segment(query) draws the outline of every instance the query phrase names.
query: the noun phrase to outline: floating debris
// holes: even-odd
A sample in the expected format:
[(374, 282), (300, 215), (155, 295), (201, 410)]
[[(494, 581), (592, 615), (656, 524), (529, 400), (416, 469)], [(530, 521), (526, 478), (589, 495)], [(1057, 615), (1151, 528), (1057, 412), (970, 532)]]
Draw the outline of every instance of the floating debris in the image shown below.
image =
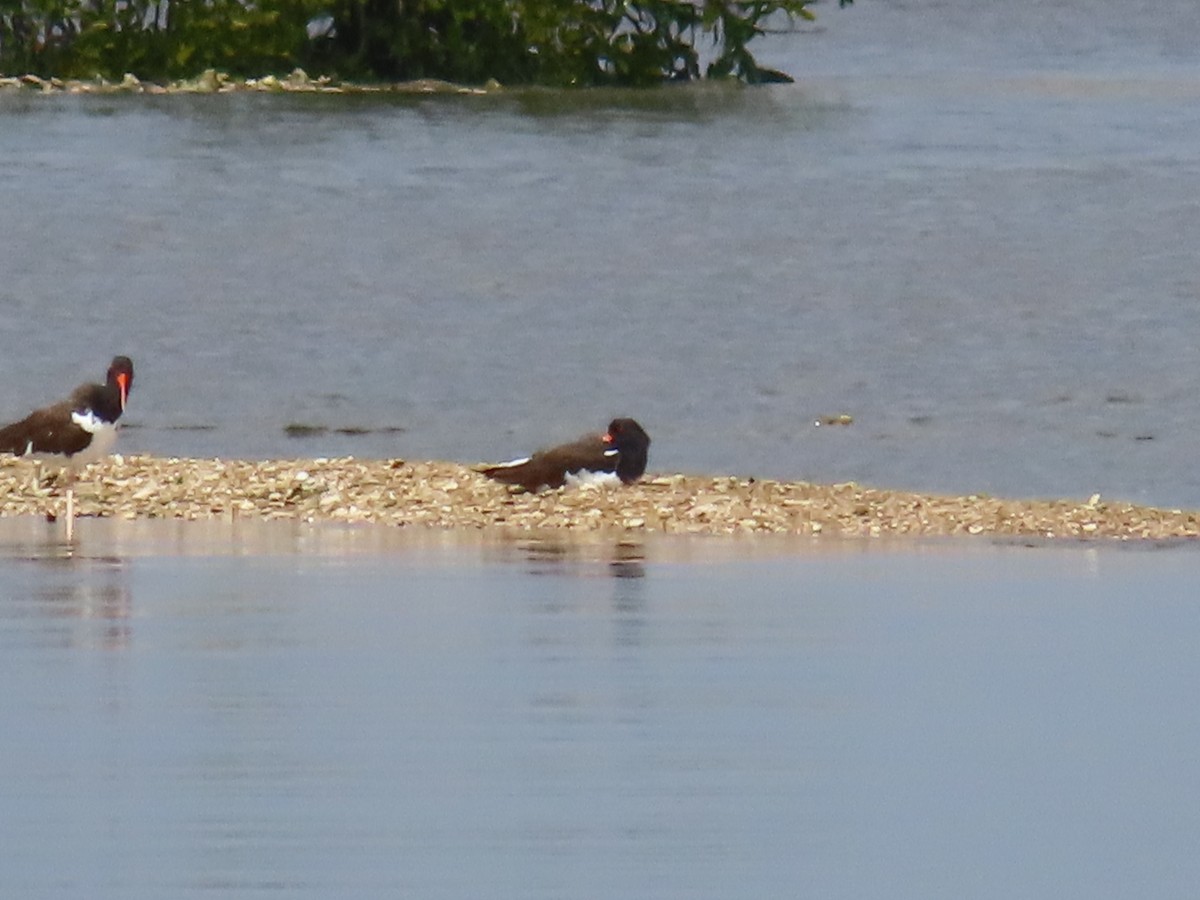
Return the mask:
[(328, 426), (303, 423), (290, 423), (283, 428), (284, 432), (288, 437), (295, 438), (306, 438), (326, 434), (329, 430)]
[(343, 426), (332, 429), (335, 433), (347, 436), (364, 436), (376, 434), (395, 434), (404, 433), (404, 427), (394, 426), (366, 427), (367, 426)]

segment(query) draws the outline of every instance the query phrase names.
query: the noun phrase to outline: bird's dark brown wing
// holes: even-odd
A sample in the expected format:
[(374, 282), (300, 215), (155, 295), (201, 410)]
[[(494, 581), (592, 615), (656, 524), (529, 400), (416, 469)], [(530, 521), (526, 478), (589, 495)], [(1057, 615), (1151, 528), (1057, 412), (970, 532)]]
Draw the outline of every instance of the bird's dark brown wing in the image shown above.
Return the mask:
[(486, 476), (505, 483), (522, 486), (531, 492), (543, 487), (556, 488), (564, 485), (567, 475), (584, 469), (596, 472), (613, 472), (616, 466), (616, 455), (611, 452), (611, 447), (597, 435), (588, 435), (573, 442), (537, 452), (527, 459), (497, 465), (481, 467), (477, 470)]
[(93, 436), (71, 420), (71, 414), (74, 408), (72, 401), (65, 401), (33, 412), (26, 418), (0, 429), (0, 453), (11, 453), (19, 456), (29, 453), (52, 453), (70, 455), (86, 449)]

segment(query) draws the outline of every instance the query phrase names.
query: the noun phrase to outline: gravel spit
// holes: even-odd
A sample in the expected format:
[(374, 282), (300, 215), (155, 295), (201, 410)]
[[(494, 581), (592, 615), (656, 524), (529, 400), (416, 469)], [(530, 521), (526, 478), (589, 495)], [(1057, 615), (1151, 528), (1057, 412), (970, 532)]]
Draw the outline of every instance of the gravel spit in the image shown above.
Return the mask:
[[(648, 476), (632, 486), (573, 488), (530, 494), (490, 481), (464, 465), (444, 462), (342, 458), (262, 461), (168, 458), (118, 455), (81, 470), (74, 488), (79, 515), (133, 519), (203, 519), (247, 517), (457, 529), (524, 531), (555, 529), (713, 535), (772, 533), (861, 537), (971, 535), (1081, 539), (1157, 540), (1200, 536), (1200, 512), (1152, 508), (1093, 496), (1089, 501), (1000, 499), (983, 495), (941, 496), (871, 488), (852, 483), (829, 484), (683, 475)], [(64, 478), (58, 468), (5, 456), (0, 459), (0, 516), (61, 513)]]

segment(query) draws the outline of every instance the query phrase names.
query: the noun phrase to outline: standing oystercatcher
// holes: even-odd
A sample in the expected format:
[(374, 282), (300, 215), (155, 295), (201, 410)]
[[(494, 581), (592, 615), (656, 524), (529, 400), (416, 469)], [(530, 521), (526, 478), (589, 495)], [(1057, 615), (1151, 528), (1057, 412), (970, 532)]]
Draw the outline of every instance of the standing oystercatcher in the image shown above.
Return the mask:
[(617, 481), (627, 484), (636, 481), (646, 469), (650, 439), (644, 429), (632, 418), (616, 418), (609, 424), (607, 433), (600, 435), (587, 435), (573, 442), (537, 452), (531, 456), (505, 463), (480, 467), (476, 470), (492, 479), (522, 487), (531, 492), (543, 487), (557, 488), (569, 483)]
[(69, 470), (66, 498), (68, 541), (73, 537), (73, 478), (79, 468), (108, 454), (116, 440), (117, 422), (124, 410), (133, 379), (132, 361), (127, 356), (117, 356), (111, 361), (105, 384), (83, 384), (76, 388), (68, 399), (33, 412), (23, 419), (0, 429), (0, 452), (58, 462)]

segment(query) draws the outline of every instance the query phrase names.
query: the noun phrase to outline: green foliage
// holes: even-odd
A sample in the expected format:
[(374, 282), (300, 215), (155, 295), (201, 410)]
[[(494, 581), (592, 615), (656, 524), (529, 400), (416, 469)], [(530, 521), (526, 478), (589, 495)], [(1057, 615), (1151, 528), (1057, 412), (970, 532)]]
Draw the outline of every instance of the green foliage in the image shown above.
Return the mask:
[(97, 76), (119, 78), (127, 71), (146, 78), (183, 77), (210, 67), (239, 75), (255, 75), (291, 67), (306, 48), (305, 24), (320, 5), (314, 0), (270, 0), (250, 4), (235, 0), (0, 0), (0, 71), (86, 78)]
[(479, 83), (493, 77), (506, 82), (528, 82), (530, 72), (513, 4), (498, 0), (333, 0), (329, 10), (334, 22), (334, 34), (325, 50), (325, 55), (341, 75), (358, 78), (396, 80), (436, 78), (465, 83)]
[[(209, 67), (244, 77), (288, 71), (299, 64), (313, 72), (366, 80), (442, 79), (475, 84), (494, 78), (504, 83), (538, 83), (556, 85), (642, 85), (709, 76), (755, 82), (790, 79), (782, 73), (759, 67), (748, 47), (768, 26), (812, 17), (808, 0), (481, 0), (0, 0), (0, 71), (48, 76), (120, 78), (126, 71), (145, 79), (186, 77)], [(327, 24), (320, 34), (309, 35), (310, 25)]]

